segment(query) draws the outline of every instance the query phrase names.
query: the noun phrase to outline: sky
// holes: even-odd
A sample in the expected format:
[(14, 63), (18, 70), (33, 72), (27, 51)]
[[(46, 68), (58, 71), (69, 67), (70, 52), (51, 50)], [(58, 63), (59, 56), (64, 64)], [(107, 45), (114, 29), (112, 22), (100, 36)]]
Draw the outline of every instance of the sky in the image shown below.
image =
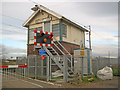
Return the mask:
[[(1, 20), (2, 23), (0, 23), (0, 33), (2, 34), (0, 37), (1, 42), (0, 43), (0, 50), (2, 50), (2, 52), (0, 52), (0, 58), (2, 54), (4, 56), (2, 57), (7, 57), (26, 56), (27, 54), (27, 28), (22, 27), (22, 25), (26, 20), (33, 12), (31, 9), (36, 3), (39, 4), (40, 4), (56, 12), (65, 17), (82, 26), (86, 26), (90, 25), (91, 26), (92, 36), (91, 34), (92, 44), (92, 55), (95, 56), (108, 56), (109, 51), (110, 53), (110, 55), (114, 57), (117, 57), (118, 55), (118, 5), (117, 0), (115, 1), (117, 2), (112, 2), (114, 0), (109, 0), (111, 2), (97, 2), (94, 0), (91, 1), (93, 2), (80, 2), (81, 0), (80, 1), (76, 0), (74, 2), (71, 0), (61, 0), (61, 2), (58, 2), (54, 0), (48, 1), (50, 2), (44, 2), (47, 0), (25, 0), (23, 3), (23, 0), (20, 1), (22, 2), (16, 2), (13, 0), (6, 0), (0, 4), (2, 4), (0, 15), (2, 19)], [(103, 1), (109, 1), (107, 0), (105, 0)]]

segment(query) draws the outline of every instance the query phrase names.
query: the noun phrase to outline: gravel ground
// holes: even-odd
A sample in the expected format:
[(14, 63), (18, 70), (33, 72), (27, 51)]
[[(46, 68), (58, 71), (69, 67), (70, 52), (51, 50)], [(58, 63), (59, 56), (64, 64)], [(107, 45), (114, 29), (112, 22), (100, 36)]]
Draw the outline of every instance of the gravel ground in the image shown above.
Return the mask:
[(103, 80), (105, 81), (101, 80), (97, 81), (98, 82), (93, 82), (85, 84), (79, 84), (81, 83), (78, 84), (77, 80), (76, 82), (71, 84), (72, 83), (58, 83), (62, 85), (61, 88), (118, 88), (118, 78), (120, 79), (120, 77), (115, 77), (114, 76), (112, 80)]
[(48, 83), (39, 82), (34, 80), (22, 79), (17, 79), (13, 78), (15, 79), (11, 79), (9, 78), (8, 80), (4, 79), (6, 77), (2, 77), (3, 81), (2, 82), (3, 88), (118, 88), (118, 78), (120, 79), (120, 77), (115, 77), (114, 76), (112, 80), (104, 80), (106, 81), (99, 80), (95, 82), (85, 83), (81, 83), (78, 81), (77, 80), (71, 83), (57, 82), (52, 82), (56, 84), (55, 85), (47, 84)]

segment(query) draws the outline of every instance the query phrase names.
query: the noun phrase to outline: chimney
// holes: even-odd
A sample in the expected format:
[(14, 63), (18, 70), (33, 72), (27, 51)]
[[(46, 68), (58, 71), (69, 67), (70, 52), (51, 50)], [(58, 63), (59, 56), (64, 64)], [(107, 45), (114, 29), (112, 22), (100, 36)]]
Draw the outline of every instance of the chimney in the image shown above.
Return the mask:
[(35, 5), (35, 7), (31, 8), (31, 10), (36, 11), (39, 9), (38, 5)]

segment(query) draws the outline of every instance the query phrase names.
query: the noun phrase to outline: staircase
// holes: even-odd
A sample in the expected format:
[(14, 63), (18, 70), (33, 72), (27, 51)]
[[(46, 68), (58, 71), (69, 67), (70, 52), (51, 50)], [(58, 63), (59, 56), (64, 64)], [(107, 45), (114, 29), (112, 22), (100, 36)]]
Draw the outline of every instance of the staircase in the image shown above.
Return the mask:
[[(50, 57), (61, 70), (63, 72), (64, 67), (64, 63), (63, 59), (64, 61), (63, 56), (67, 56), (66, 55), (55, 43), (53, 43), (56, 48), (62, 53), (62, 56), (58, 54), (54, 48), (52, 47), (44, 47), (46, 46), (42, 47), (46, 50), (47, 53)], [(67, 72), (69, 76), (72, 72), (73, 75), (74, 71), (73, 73), (73, 68), (72, 64), (73, 66), (72, 61), (72, 56), (60, 43), (60, 42), (55, 39), (57, 41), (58, 45), (59, 45), (67, 52), (70, 57), (71, 58), (66, 57), (66, 60), (68, 60), (68, 72)]]

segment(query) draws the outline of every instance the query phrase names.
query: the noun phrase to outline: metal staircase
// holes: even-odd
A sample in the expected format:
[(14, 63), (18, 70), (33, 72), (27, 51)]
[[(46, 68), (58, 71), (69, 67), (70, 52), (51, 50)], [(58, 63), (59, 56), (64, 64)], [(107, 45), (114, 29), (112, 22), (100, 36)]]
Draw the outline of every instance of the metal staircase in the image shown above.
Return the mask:
[[(72, 64), (72, 55), (61, 45), (61, 43), (54, 38), (58, 44), (58, 45), (54, 43), (53, 43), (54, 45), (62, 53), (62, 55), (59, 55), (53, 47), (45, 47), (45, 46), (43, 47), (46, 51), (48, 55), (50, 56), (50, 57), (61, 70), (63, 72), (63, 69), (64, 69), (63, 56), (68, 56), (66, 57), (66, 60), (68, 60), (68, 72), (67, 72), (69, 76), (71, 73), (75, 73), (73, 72), (73, 66), (72, 65), (74, 65)], [(67, 52), (67, 55), (59, 48), (60, 45), (62, 48), (65, 51)], [(58, 46), (59, 45), (59, 46)]]

